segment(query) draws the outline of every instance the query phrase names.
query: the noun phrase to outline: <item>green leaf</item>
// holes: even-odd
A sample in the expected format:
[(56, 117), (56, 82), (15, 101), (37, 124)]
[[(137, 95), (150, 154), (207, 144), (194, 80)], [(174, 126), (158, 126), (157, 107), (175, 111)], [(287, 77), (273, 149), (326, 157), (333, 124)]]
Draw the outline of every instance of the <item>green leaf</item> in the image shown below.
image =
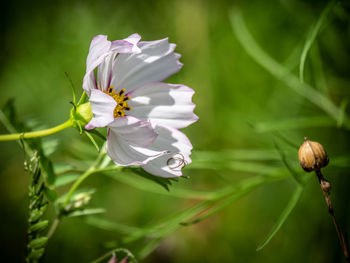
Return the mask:
[(45, 212), (47, 208), (48, 204), (47, 203), (43, 205), (39, 208), (34, 209), (30, 211), (29, 220), (29, 222), (34, 222), (41, 218), (42, 216)]
[[(34, 150), (39, 153), (40, 160), (40, 164), (43, 171), (46, 175), (46, 181), (48, 185), (52, 185), (55, 180), (55, 176), (52, 163), (50, 159), (46, 156), (42, 142), (42, 138), (35, 138), (31, 139), (24, 139), (25, 143), (22, 144), (26, 146), (26, 150), (29, 155), (33, 155)], [(0, 112), (0, 120), (11, 133), (18, 133), (22, 132), (31, 131), (32, 129), (22, 122), (18, 120), (14, 105), (14, 99), (10, 99), (6, 104)], [(46, 138), (46, 145), (50, 144), (49, 140)], [(51, 146), (56, 144), (55, 143), (51, 143)]]
[(14, 104), (14, 98), (12, 98), (8, 100), (2, 109), (3, 117), (5, 117), (6, 118), (1, 118), (1, 120), (7, 129), (12, 133), (17, 133), (17, 131), (22, 131), (26, 128), (24, 124), (18, 120)]
[(49, 156), (56, 151), (59, 144), (59, 140), (53, 138), (47, 137), (43, 137), (42, 140), (42, 149), (46, 156)]
[[(73, 203), (77, 195), (86, 194), (84, 195), (90, 196), (96, 192), (96, 189), (92, 188), (87, 188), (89, 189), (80, 189), (76, 190), (70, 199)], [(68, 193), (66, 193), (62, 195), (55, 201), (58, 203), (62, 203), (66, 200), (67, 194)]]
[(257, 176), (257, 177), (250, 178), (243, 181), (236, 185), (232, 185), (231, 189), (228, 189), (228, 193), (222, 192), (220, 194), (216, 199), (218, 199), (217, 203), (206, 202), (205, 209), (203, 209), (204, 215), (202, 213), (198, 213), (200, 216), (190, 221), (184, 221), (180, 222), (181, 225), (186, 226), (198, 223), (206, 219), (232, 203), (232, 202), (237, 200), (258, 187), (268, 182), (276, 180), (272, 177)]
[(154, 182), (158, 184), (168, 191), (169, 191), (169, 186), (171, 185), (172, 181), (177, 181), (177, 179), (173, 178), (168, 178), (158, 177), (148, 173), (144, 170), (141, 168), (137, 167), (133, 167), (131, 168), (127, 167), (122, 169), (123, 172), (131, 172), (149, 180)]
[(209, 160), (225, 162), (229, 160), (242, 161), (268, 161), (279, 160), (278, 154), (272, 149), (237, 149), (233, 150), (209, 151), (200, 151), (196, 150), (192, 152), (191, 159), (194, 161), (200, 160), (209, 161)]
[(58, 195), (57, 195), (56, 191), (55, 191), (52, 189), (48, 187), (45, 187), (44, 191), (45, 193), (45, 195), (49, 201), (53, 202), (57, 199)]
[(103, 208), (88, 208), (90, 209), (76, 210), (74, 211), (69, 213), (68, 216), (69, 217), (85, 216), (90, 215), (105, 213), (107, 211)]
[(136, 232), (140, 231), (142, 229), (140, 228), (126, 225), (115, 222), (113, 222), (97, 217), (87, 217), (85, 220), (86, 223), (95, 227), (109, 231), (115, 231), (115, 232), (128, 235), (132, 235)]
[(42, 221), (41, 221), (35, 224), (31, 225), (29, 230), (31, 231), (29, 232), (41, 231), (45, 230), (47, 227), (49, 222), (47, 221), (49, 220), (44, 220)]
[(65, 75), (69, 82), (72, 90), (72, 95), (73, 99), (72, 104), (73, 102), (74, 107), (76, 107), (76, 96), (75, 91), (74, 84), (72, 80), (67, 72), (65, 72)]
[(341, 125), (343, 125), (346, 114), (346, 109), (348, 102), (347, 98), (343, 99), (340, 105), (340, 113), (337, 123), (337, 127), (339, 128), (343, 126)]
[(123, 169), (124, 170), (118, 173), (112, 172), (104, 172), (102, 173), (116, 180), (129, 185), (137, 189), (153, 193), (180, 198), (187, 199), (193, 199), (204, 200), (209, 199), (213, 197), (216, 191), (204, 191), (185, 189), (177, 187), (172, 187), (171, 190), (165, 190), (164, 187), (156, 184), (146, 178), (135, 175)]
[(29, 255), (29, 258), (32, 259), (38, 260), (39, 259), (43, 256), (45, 249), (46, 248), (41, 248), (37, 249), (32, 249)]
[(68, 172), (69, 172), (74, 169), (74, 166), (70, 164), (64, 163), (59, 163), (55, 162), (54, 166), (54, 170), (56, 174), (64, 174)]
[(315, 40), (318, 33), (319, 33), (320, 29), (324, 22), (328, 14), (335, 4), (335, 1), (331, 1), (322, 12), (317, 21), (312, 27), (305, 42), (305, 44), (303, 48), (302, 53), (300, 57), (299, 74), (300, 81), (303, 83), (304, 81), (304, 68), (307, 55), (312, 45)]
[(88, 131), (84, 130), (84, 134), (87, 136), (94, 146), (96, 148), (97, 152), (100, 152), (100, 149), (97, 143), (90, 133)]
[(30, 241), (29, 245), (28, 245), (30, 248), (37, 249), (42, 247), (47, 243), (48, 239), (47, 237), (39, 237), (41, 238), (32, 239), (34, 240)]
[[(253, 149), (249, 150), (227, 150), (211, 152), (209, 151), (194, 151), (192, 157), (193, 163), (186, 169), (225, 169), (235, 171), (251, 173), (262, 174), (269, 174), (276, 173), (281, 167), (278, 163), (274, 162), (267, 163), (269, 161), (274, 161), (279, 160), (279, 156), (274, 150), (270, 149)], [(266, 163), (261, 162), (262, 161), (266, 161)]]
[[(122, 243), (130, 243), (145, 237), (148, 236), (147, 243), (148, 243), (140, 253), (142, 257), (147, 256), (156, 247), (160, 240), (179, 227), (181, 222), (184, 222), (189, 220), (195, 216), (207, 211), (207, 209), (213, 206), (217, 201), (225, 200), (225, 202), (221, 203), (221, 208), (232, 202), (240, 196), (249, 191), (255, 189), (257, 186), (285, 178), (285, 176), (280, 175), (278, 176), (259, 176), (247, 179), (237, 185), (233, 185), (225, 189), (216, 192), (215, 196), (213, 196), (211, 200), (207, 200), (185, 210), (169, 216), (165, 218), (158, 223), (144, 228), (137, 228), (109, 222), (102, 219), (92, 218), (87, 218), (87, 222), (95, 226), (108, 230), (128, 234), (128, 237), (123, 238)], [(93, 262), (100, 262), (115, 251), (111, 250), (101, 257)]]
[(85, 91), (84, 90), (77, 104), (77, 106), (79, 106), (84, 103), (87, 97), (87, 95)]
[(261, 133), (273, 131), (278, 130), (278, 131), (296, 129), (301, 129), (317, 127), (330, 127), (335, 126), (336, 122), (336, 121), (327, 116), (314, 116), (310, 117), (306, 117), (290, 118), (281, 120), (277, 120), (265, 122), (260, 122), (255, 124), (254, 127), (257, 132)]
[(79, 178), (81, 176), (78, 174), (65, 174), (58, 177), (57, 178), (54, 185), (55, 188), (67, 185), (68, 184), (73, 182)]
[[(298, 77), (292, 74), (289, 70), (269, 56), (258, 44), (247, 29), (241, 13), (238, 9), (232, 9), (230, 16), (231, 23), (234, 33), (244, 49), (254, 60), (277, 79), (283, 82), (288, 87), (299, 95), (303, 97), (325, 112), (335, 120), (338, 120), (340, 115), (340, 110), (338, 106), (333, 103), (330, 99), (306, 83), (301, 83)], [(347, 116), (344, 116), (344, 126), (348, 129), (350, 129), (350, 122)]]
[(162, 237), (157, 237), (159, 238), (155, 238), (149, 242), (146, 243), (139, 252), (138, 254), (138, 258), (141, 260), (145, 259), (153, 250), (157, 248), (159, 244), (162, 239)]
[(304, 183), (304, 181), (301, 175), (296, 172), (295, 171), (292, 167), (288, 162), (286, 157), (283, 151), (277, 143), (275, 140), (274, 143), (275, 147), (279, 153), (281, 157), (282, 161), (291, 174), (298, 184), (303, 185)]
[(108, 139), (97, 130), (95, 129), (91, 130), (89, 130), (89, 133), (91, 133), (95, 135), (104, 141), (105, 141)]
[(279, 164), (265, 164), (256, 162), (240, 161), (227, 161), (203, 160), (199, 160), (198, 158), (195, 162), (191, 163), (191, 165), (187, 168), (190, 169), (225, 169), (234, 171), (250, 173), (259, 174), (271, 174), (275, 173), (282, 168), (280, 166)]
[(296, 189), (289, 202), (283, 211), (277, 221), (264, 240), (257, 248), (256, 250), (258, 251), (264, 248), (271, 240), (280, 229), (296, 205), (301, 196), (303, 190), (303, 186), (298, 185)]
[[(204, 201), (200, 203), (175, 214), (170, 215), (159, 222), (159, 223), (149, 227), (144, 228), (137, 233), (134, 233), (133, 236), (127, 237), (122, 240), (123, 243), (127, 243), (132, 242), (146, 236), (150, 235), (156, 237), (164, 237), (173, 231), (180, 226), (182, 222), (187, 222), (196, 216), (207, 212), (209, 208), (214, 207), (217, 202), (224, 200), (216, 209), (215, 212), (219, 211), (222, 208), (231, 203), (239, 197), (251, 190), (255, 189), (255, 187), (279, 180), (287, 177), (284, 176), (272, 177), (266, 176), (255, 176), (257, 177), (250, 178), (243, 181), (238, 184), (233, 185), (228, 188), (221, 191), (218, 191), (216, 195), (213, 199)], [(214, 212), (209, 214), (212, 215)]]
[(42, 170), (45, 172), (46, 176), (46, 181), (48, 184), (49, 185), (53, 185), (55, 181), (55, 175), (53, 167), (53, 165), (50, 159), (48, 159), (42, 152), (40, 155), (40, 162)]

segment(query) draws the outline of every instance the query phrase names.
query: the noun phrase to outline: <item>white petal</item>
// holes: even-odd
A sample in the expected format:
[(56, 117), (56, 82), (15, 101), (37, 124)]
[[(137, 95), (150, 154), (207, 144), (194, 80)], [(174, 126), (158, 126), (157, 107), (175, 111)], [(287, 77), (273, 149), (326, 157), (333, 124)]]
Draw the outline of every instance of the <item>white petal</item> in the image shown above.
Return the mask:
[(92, 89), (93, 89), (97, 88), (94, 76), (94, 72), (93, 71), (98, 65), (102, 63), (105, 57), (108, 53), (110, 49), (111, 45), (111, 42), (107, 40), (107, 36), (103, 35), (98, 35), (92, 38), (86, 63), (86, 73), (84, 77), (83, 84), (83, 89), (88, 93), (86, 94), (90, 95)]
[(157, 176), (164, 177), (173, 177), (182, 176), (182, 168), (186, 165), (191, 164), (190, 153), (191, 155), (192, 146), (189, 140), (186, 135), (176, 129), (171, 128), (157, 125), (154, 130), (158, 133), (158, 136), (154, 143), (149, 147), (152, 150), (166, 150), (170, 151), (170, 153), (159, 157), (153, 160), (142, 166), (143, 169), (152, 174)]
[(134, 117), (130, 116), (123, 117), (119, 117), (115, 119), (111, 124), (110, 122), (109, 128), (117, 133), (119, 137), (133, 145), (142, 146), (147, 146), (153, 143), (157, 136), (157, 134), (152, 127), (151, 123), (146, 121), (140, 120)]
[(138, 54), (119, 54), (115, 62), (114, 70), (111, 84), (119, 90), (125, 88), (127, 92), (128, 92), (145, 84), (151, 82), (161, 81), (180, 70), (182, 65), (179, 61), (180, 55), (173, 52), (176, 46), (177, 45), (169, 43), (167, 38), (161, 40), (146, 42), (140, 42), (138, 46), (140, 47), (142, 52)]
[(98, 66), (104, 61), (106, 57), (112, 53), (139, 53), (140, 49), (136, 46), (141, 37), (137, 34), (134, 34), (123, 40), (117, 40), (112, 42), (107, 40), (107, 36), (103, 35), (98, 35), (93, 38), (91, 42), (86, 64), (86, 73), (84, 77), (83, 84), (83, 88), (89, 96), (92, 89), (97, 89), (94, 73), (94, 69)]
[(89, 52), (87, 57), (86, 66), (86, 71), (88, 72), (92, 70), (97, 67), (97, 65), (101, 63), (105, 57), (105, 56), (109, 51), (111, 46), (111, 42), (107, 40), (107, 36), (103, 35), (98, 35), (94, 37), (93, 38), (90, 45)]
[(179, 85), (170, 84), (159, 82), (152, 83), (149, 83), (141, 87), (134, 90), (128, 94), (132, 98), (128, 102), (132, 109), (129, 114), (137, 118), (144, 120), (150, 120), (154, 123), (179, 129), (184, 128), (198, 120), (198, 117), (193, 112), (195, 106), (192, 102), (192, 98), (194, 91), (190, 88), (186, 86), (178, 84)]
[(157, 137), (157, 133), (155, 133), (150, 123), (138, 120), (135, 118), (128, 116), (126, 117), (121, 117), (114, 119), (116, 120), (109, 125), (109, 130), (107, 142), (107, 153), (116, 164), (124, 166), (131, 165), (142, 165), (166, 153), (165, 151), (160, 151), (148, 149), (144, 147), (152, 143)]
[(141, 36), (135, 33), (126, 38), (127, 39), (113, 41), (111, 49), (116, 52), (121, 53), (140, 53), (141, 51), (139, 47), (137, 45), (139, 41), (141, 38)]
[(110, 86), (110, 84), (112, 76), (112, 70), (113, 64), (116, 54), (117, 53), (109, 53), (105, 58), (103, 62), (99, 65), (98, 70), (97, 77), (98, 75), (98, 89), (102, 90), (107, 90)]
[(87, 130), (92, 129), (96, 127), (104, 127), (106, 126), (114, 120), (114, 112), (113, 114), (114, 109), (117, 105), (116, 101), (110, 96), (107, 94), (99, 90), (95, 89), (91, 90), (91, 95), (89, 99), (89, 100), (91, 104), (91, 110), (94, 115), (94, 116), (91, 120), (85, 127)]

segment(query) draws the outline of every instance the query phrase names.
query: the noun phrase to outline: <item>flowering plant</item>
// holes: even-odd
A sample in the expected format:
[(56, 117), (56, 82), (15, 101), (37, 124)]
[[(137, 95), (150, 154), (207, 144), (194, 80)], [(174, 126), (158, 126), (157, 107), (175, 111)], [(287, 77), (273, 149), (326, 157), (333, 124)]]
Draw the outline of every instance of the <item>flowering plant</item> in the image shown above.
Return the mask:
[(142, 165), (143, 169), (157, 176), (167, 177), (182, 176), (181, 168), (191, 162), (190, 155), (192, 147), (191, 143), (183, 133), (178, 130), (186, 127), (197, 120), (197, 116), (193, 113), (194, 105), (191, 100), (194, 91), (185, 85), (176, 85), (160, 82), (181, 69), (182, 65), (178, 60), (180, 55), (174, 53), (175, 45), (169, 43), (167, 39), (145, 42), (139, 42), (141, 36), (134, 34), (123, 40), (109, 42), (106, 36), (97, 36), (93, 38), (87, 60), (86, 73), (84, 80), (83, 87), (89, 97), (93, 117), (85, 127), (88, 130), (98, 127), (108, 127), (107, 153), (116, 164), (124, 166), (131, 165)]
[[(252, 251), (243, 247), (245, 243), (251, 248), (251, 242), (240, 242), (242, 236), (256, 237), (257, 250), (281, 248), (278, 258), (282, 257), (281, 237), (285, 241), (286, 259), (290, 260), (291, 250), (296, 260), (307, 259), (306, 254), (329, 257), (338, 248), (329, 245), (328, 230), (320, 225), (314, 228), (314, 234), (325, 234), (324, 242), (314, 242), (315, 246), (307, 246), (310, 241), (290, 230), (309, 228), (307, 223), (316, 225), (325, 213), (315, 205), (316, 198), (302, 198), (310, 195), (309, 178), (298, 164), (296, 154), (303, 137), (307, 135), (322, 143), (306, 139), (299, 151), (300, 164), (306, 172), (315, 172), (322, 191), (314, 194), (324, 195), (329, 214), (332, 218), (345, 258), (349, 259), (346, 229), (339, 220), (340, 202), (347, 206), (346, 199), (338, 199), (334, 193), (341, 193), (335, 174), (341, 175), (349, 165), (346, 147), (338, 148), (350, 126), (346, 107), (344, 74), (336, 74), (337, 70), (344, 68), (346, 55), (336, 57), (324, 47), (344, 50), (344, 37), (339, 38), (339, 30), (330, 30), (333, 24), (344, 24), (344, 10), (332, 0), (320, 14), (304, 44), (300, 42), (300, 28), (293, 31), (295, 20), (279, 15), (275, 17), (284, 27), (274, 27), (276, 37), (260, 35), (261, 47), (248, 29), (239, 9), (232, 9), (229, 17), (237, 42), (231, 45), (232, 31), (227, 29), (226, 9), (222, 28), (213, 30), (218, 20), (203, 16), (204, 4), (181, 1), (175, 5), (180, 10), (174, 20), (184, 59), (187, 79), (173, 82), (188, 83), (197, 93), (196, 100), (201, 121), (187, 130), (183, 129), (197, 121), (192, 100), (194, 91), (185, 85), (168, 83), (167, 77), (179, 71), (182, 66), (174, 44), (165, 39), (143, 42), (137, 33), (121, 40), (109, 41), (105, 35), (97, 35), (91, 40), (83, 34), (85, 51), (80, 54), (79, 63), (71, 63), (71, 56), (56, 50), (63, 40), (71, 46), (74, 55), (78, 54), (65, 33), (47, 47), (53, 57), (41, 56), (46, 46), (34, 44), (43, 41), (20, 41), (22, 34), (9, 34), (4, 29), (4, 51), (14, 42), (11, 56), (22, 57), (26, 44), (30, 46), (30, 63), (18, 63), (18, 59), (9, 59), (16, 67), (1, 67), (7, 74), (1, 83), (10, 86), (5, 92), (13, 92), (24, 84), (29, 89), (20, 91), (21, 100), (41, 114), (52, 114), (50, 107), (55, 108), (57, 118), (62, 117), (62, 96), (57, 96), (58, 89), (39, 90), (53, 84), (50, 77), (61, 69), (41, 72), (45, 57), (54, 58), (55, 67), (66, 59), (69, 67), (79, 67), (83, 69), (71, 82), (74, 91), (74, 82), (79, 80), (81, 97), (77, 100), (73, 91), (72, 106), (67, 122), (48, 129), (22, 114), (18, 119), (12, 99), (0, 109), (0, 129), (6, 129), (10, 134), (0, 135), (0, 141), (17, 140), (25, 153), (24, 166), (29, 175), (29, 189), (23, 186), (23, 174), (17, 170), (21, 166), (22, 154), (12, 163), (11, 156), (12, 144), (1, 144), (2, 163), (5, 167), (1, 183), (5, 197), (11, 196), (12, 201), (5, 198), (2, 223), (5, 227), (3, 245), (14, 262), (19, 255), (11, 250), (19, 244), (26, 244), (26, 262), (55, 261), (59, 262), (82, 261), (96, 257), (95, 262), (134, 262), (150, 256), (150, 261), (221, 261), (226, 262), (251, 260)], [(271, 183), (264, 195), (260, 191), (257, 198), (246, 199), (243, 205), (203, 222), (232, 203), (256, 189)], [(280, 232), (290, 215), (295, 217), (298, 212), (292, 210), (301, 202), (313, 216), (303, 218), (303, 226), (297, 220), (294, 228)], [(263, 224), (264, 217), (251, 216), (250, 210), (258, 207), (276, 221), (264, 239), (260, 235), (270, 223)], [(26, 234), (20, 241), (17, 237), (22, 229), (12, 216), (16, 210), (28, 211)], [(259, 67), (252, 67), (252, 58), (282, 85), (273, 85), (271, 76), (266, 78)], [(331, 43), (324, 38), (315, 39), (322, 31), (334, 33)], [(189, 227), (200, 222), (204, 223), (179, 234), (169, 235), (177, 229)], [(66, 132), (60, 136), (47, 136), (72, 127), (80, 134)], [(271, 57), (262, 47), (271, 44), (270, 51), (283, 47)], [(40, 59), (33, 61), (31, 51), (39, 49)], [(338, 22), (328, 20), (333, 9), (338, 17)], [(295, 48), (291, 54), (284, 53), (291, 43)], [(300, 50), (299, 76), (295, 74)], [(289, 58), (283, 62), (277, 61), (284, 55)], [(203, 18), (209, 26), (199, 26)], [(23, 191), (27, 194), (27, 203), (23, 201)], [(237, 54), (244, 49), (249, 56)], [(285, 204), (279, 217), (276, 212)], [(142, 10), (144, 19), (150, 14)], [(187, 60), (193, 53), (197, 59)], [(37, 98), (37, 91), (46, 96)], [(322, 131), (317, 138), (313, 131)], [(209, 16), (221, 14), (214, 10)], [(336, 91), (326, 85), (338, 86)], [(250, 148), (237, 149), (244, 144)], [(13, 42), (6, 38), (17, 37)], [(79, 218), (68, 223), (71, 217)], [(61, 86), (57, 77), (56, 87)], [(103, 17), (103, 29), (107, 25)], [(302, 15), (308, 11), (298, 10)], [(35, 65), (28, 71), (28, 65)]]
[[(146, 41), (140, 42), (141, 37), (137, 34), (133, 34), (122, 40), (109, 41), (105, 35), (98, 35), (92, 38), (86, 62), (86, 73), (83, 79), (83, 93), (78, 103), (73, 95), (73, 106), (69, 120), (58, 126), (45, 130), (6, 135), (0, 135), (0, 140), (21, 140), (24, 145), (35, 153), (30, 162), (28, 170), (33, 172), (33, 192), (28, 196), (36, 202), (46, 193), (48, 201), (54, 201), (57, 209), (57, 216), (46, 236), (41, 237), (36, 234), (30, 234), (27, 252), (27, 261), (39, 260), (44, 253), (44, 248), (48, 240), (52, 236), (63, 217), (102, 213), (103, 209), (85, 209), (91, 198), (92, 191), (82, 192), (77, 190), (81, 183), (92, 174), (106, 170), (122, 171), (125, 166), (140, 167), (146, 172), (143, 176), (148, 175), (169, 178), (183, 176), (182, 168), (191, 163), (190, 157), (192, 146), (189, 139), (180, 130), (195, 122), (198, 118), (193, 111), (195, 106), (192, 102), (193, 89), (181, 84), (170, 84), (161, 81), (180, 70), (182, 65), (179, 61), (180, 55), (174, 52), (175, 45), (168, 42), (167, 38), (155, 41)], [(82, 133), (86, 134), (100, 152), (95, 163), (75, 181), (67, 194), (58, 198), (54, 188), (56, 178), (52, 167), (52, 163), (38, 146), (25, 140), (49, 135), (71, 127), (75, 127)], [(47, 208), (47, 203), (41, 201), (34, 206), (30, 216), (30, 222), (35, 230), (40, 223), (40, 230), (44, 230), (49, 225), (47, 220), (42, 221), (41, 217)], [(107, 139), (101, 150), (91, 134), (96, 134), (103, 138), (102, 134), (94, 129), (107, 127)], [(40, 191), (35, 190), (42, 170), (46, 175), (46, 179), (42, 178)], [(109, 165), (110, 160), (114, 162), (114, 166)]]

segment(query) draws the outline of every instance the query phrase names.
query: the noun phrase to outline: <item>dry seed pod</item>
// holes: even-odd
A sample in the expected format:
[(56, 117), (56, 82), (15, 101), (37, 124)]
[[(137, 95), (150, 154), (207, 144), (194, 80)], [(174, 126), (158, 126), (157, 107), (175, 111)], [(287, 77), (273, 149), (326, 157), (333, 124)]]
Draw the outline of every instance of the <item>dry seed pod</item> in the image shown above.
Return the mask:
[(311, 141), (306, 137), (305, 136), (304, 142), (299, 149), (299, 160), (300, 164), (305, 171), (308, 172), (315, 171), (320, 169), (323, 167), (327, 166), (328, 162), (329, 162), (327, 154), (324, 149), (322, 145), (320, 143)]

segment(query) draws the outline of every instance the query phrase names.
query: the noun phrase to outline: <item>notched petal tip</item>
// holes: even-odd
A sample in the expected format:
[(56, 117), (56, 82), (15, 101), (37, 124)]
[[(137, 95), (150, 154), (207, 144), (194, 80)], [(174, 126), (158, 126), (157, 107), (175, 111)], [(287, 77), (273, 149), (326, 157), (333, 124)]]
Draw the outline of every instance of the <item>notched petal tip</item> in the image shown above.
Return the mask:
[(112, 42), (112, 44), (111, 49), (116, 52), (121, 53), (127, 54), (128, 53), (136, 54), (141, 53), (141, 49), (138, 46), (138, 44), (141, 38), (141, 36), (136, 33), (135, 33), (122, 40), (116, 40)]

